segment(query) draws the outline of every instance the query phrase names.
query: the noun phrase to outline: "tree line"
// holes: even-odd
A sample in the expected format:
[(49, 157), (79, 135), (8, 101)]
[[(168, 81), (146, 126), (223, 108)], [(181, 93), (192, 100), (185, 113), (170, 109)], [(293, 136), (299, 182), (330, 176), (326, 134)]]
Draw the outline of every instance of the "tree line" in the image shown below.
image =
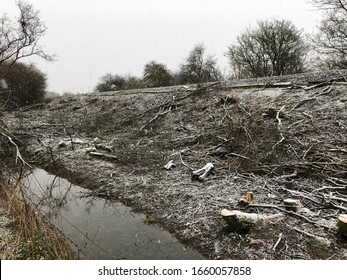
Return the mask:
[(305, 35), (303, 30), (296, 27), (291, 21), (275, 19), (258, 21), (255, 27), (245, 29), (228, 48), (225, 55), (228, 59), (231, 70), (231, 77), (223, 77), (216, 61), (211, 55), (205, 55), (206, 49), (202, 43), (195, 46), (186, 59), (179, 67), (178, 72), (172, 72), (162, 63), (151, 61), (144, 66), (143, 78), (116, 75), (108, 73), (101, 78), (95, 89), (97, 91), (105, 91), (149, 87), (155, 87), (195, 83), (210, 82), (226, 78), (239, 79), (293, 74), (305, 72), (311, 70), (326, 70), (347, 68), (347, 0), (308, 0), (312, 5), (324, 14), (318, 26), (318, 33), (311, 35)]
[[(225, 55), (228, 59), (231, 71), (231, 78), (245, 78), (292, 74), (304, 72), (310, 70), (322, 70), (347, 68), (347, 0), (306, 0), (322, 13), (322, 17), (315, 34), (308, 35), (294, 25), (291, 21), (278, 19), (257, 21), (256, 26), (247, 28), (228, 46)], [(39, 102), (44, 96), (46, 89), (46, 76), (33, 65), (29, 65), (18, 62), (22, 58), (35, 55), (47, 60), (52, 60), (52, 56), (46, 53), (39, 44), (39, 41), (46, 31), (46, 27), (37, 10), (29, 3), (21, 0), (16, 2), (19, 9), (19, 17), (13, 20), (4, 15), (0, 19), (0, 101), (8, 106), (19, 107)], [(206, 49), (203, 43), (198, 43), (189, 53), (187, 57), (180, 65), (178, 71), (171, 71), (165, 64), (155, 61), (148, 62), (144, 67), (142, 78), (131, 75), (123, 75), (108, 73), (101, 77), (95, 88), (96, 91), (105, 91), (197, 83), (216, 81), (224, 78), (214, 57), (205, 53)]]
[(144, 66), (143, 75), (141, 78), (131, 75), (123, 76), (121, 75), (108, 73), (101, 77), (99, 82), (95, 88), (95, 90), (99, 92), (117, 90), (131, 89), (149, 87), (157, 87), (184, 84), (190, 84), (201, 83), (209, 81), (216, 81), (221, 79), (222, 75), (217, 65), (217, 61), (210, 55), (206, 55), (206, 49), (203, 43), (198, 43), (190, 52), (186, 60), (181, 64), (177, 73), (170, 71), (166, 65), (155, 61), (151, 61)]

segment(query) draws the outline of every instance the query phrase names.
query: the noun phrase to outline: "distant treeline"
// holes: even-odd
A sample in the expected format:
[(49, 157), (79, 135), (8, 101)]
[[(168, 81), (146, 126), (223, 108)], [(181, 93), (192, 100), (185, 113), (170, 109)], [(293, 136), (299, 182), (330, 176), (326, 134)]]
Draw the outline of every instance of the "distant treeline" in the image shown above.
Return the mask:
[[(230, 67), (230, 72), (227, 76), (223, 76), (216, 59), (212, 55), (206, 54), (206, 48), (203, 43), (196, 44), (176, 71), (171, 71), (165, 64), (155, 61), (151, 61), (144, 66), (143, 75), (139, 77), (114, 73), (108, 73), (101, 77), (94, 90), (99, 92), (150, 87), (156, 87), (185, 84), (211, 82), (226, 79), (261, 77), (292, 74), (305, 72), (311, 70), (323, 70), (347, 68), (347, 0), (307, 0), (321, 12), (322, 17), (315, 34), (304, 34), (304, 30), (298, 29), (291, 21), (278, 19), (258, 21), (255, 27), (246, 28), (227, 48), (225, 55), (228, 59)], [(22, 64), (17, 60), (35, 55), (47, 60), (52, 60), (53, 56), (47, 54), (39, 44), (39, 41), (46, 31), (46, 27), (38, 11), (34, 9), (33, 5), (24, 1), (18, 1), (17, 5), (21, 15), (13, 21), (5, 13), (0, 19), (0, 107), (15, 108), (41, 102), (46, 91), (46, 76), (33, 65)]]

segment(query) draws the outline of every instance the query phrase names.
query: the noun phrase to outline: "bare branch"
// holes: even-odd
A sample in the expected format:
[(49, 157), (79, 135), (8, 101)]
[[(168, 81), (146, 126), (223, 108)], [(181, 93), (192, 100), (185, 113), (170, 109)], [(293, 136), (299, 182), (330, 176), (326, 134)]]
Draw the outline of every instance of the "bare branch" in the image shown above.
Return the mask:
[(323, 18), (318, 28), (319, 32), (311, 38), (315, 45), (315, 51), (318, 58), (316, 63), (319, 68), (325, 68), (330, 69), (343, 68), (347, 67), (347, 0), (310, 0), (307, 2), (311, 3), (320, 10), (323, 11)]
[(47, 28), (43, 21), (40, 18), (39, 12), (29, 3), (22, 1), (16, 1), (20, 12), (19, 18), (15, 21), (11, 20), (5, 15), (0, 18), (0, 65), (6, 64), (9, 68), (18, 60), (22, 58), (35, 55), (47, 60), (51, 61), (53, 60), (53, 56), (46, 53), (38, 43), (41, 38), (45, 33)]
[(19, 158), (24, 165), (26, 165), (31, 168), (31, 166), (22, 158), (21, 154), (17, 145), (12, 139), (10, 136), (3, 133), (1, 133), (1, 135), (7, 138), (11, 144), (15, 146), (16, 150), (16, 155), (15, 162), (17, 165), (18, 159)]

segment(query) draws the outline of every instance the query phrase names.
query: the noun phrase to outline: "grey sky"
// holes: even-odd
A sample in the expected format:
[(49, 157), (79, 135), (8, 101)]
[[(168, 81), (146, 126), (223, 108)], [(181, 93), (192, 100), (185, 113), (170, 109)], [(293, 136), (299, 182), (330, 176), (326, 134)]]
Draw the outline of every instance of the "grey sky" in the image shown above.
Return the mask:
[[(229, 72), (227, 60), (224, 56), (227, 48), (246, 27), (255, 25), (257, 20), (276, 18), (291, 20), (299, 29), (303, 28), (307, 34), (313, 32), (319, 18), (318, 13), (304, 0), (180, 0), (173, 1), (164, 0), (28, 0), (40, 13), (48, 28), (46, 35), (42, 39), (41, 44), (45, 46), (47, 52), (56, 54), (57, 59), (53, 64), (37, 59), (30, 58), (30, 61), (35, 62), (39, 69), (47, 74), (49, 90), (61, 93), (66, 92), (85, 92), (92, 91), (100, 77), (106, 73), (142, 75), (143, 68), (146, 63), (153, 60), (166, 64), (172, 70), (177, 70), (178, 66), (187, 56), (190, 50), (199, 42), (204, 42), (208, 53), (214, 55), (224, 72)], [(0, 0), (0, 16), (6, 13), (13, 18), (19, 12), (13, 0)]]

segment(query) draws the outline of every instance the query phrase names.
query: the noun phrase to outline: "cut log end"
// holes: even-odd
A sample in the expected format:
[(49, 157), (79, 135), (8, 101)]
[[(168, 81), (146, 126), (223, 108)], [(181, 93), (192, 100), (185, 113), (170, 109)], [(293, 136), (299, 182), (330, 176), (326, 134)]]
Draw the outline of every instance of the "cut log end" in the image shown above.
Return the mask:
[(341, 214), (338, 218), (338, 224), (337, 224), (339, 232), (344, 235), (347, 236), (347, 214)]
[(254, 226), (263, 219), (260, 215), (252, 213), (247, 213), (236, 210), (231, 210), (223, 209), (220, 213), (220, 214), (224, 220), (228, 225), (229, 229), (234, 232), (242, 233), (246, 233), (247, 232)]

